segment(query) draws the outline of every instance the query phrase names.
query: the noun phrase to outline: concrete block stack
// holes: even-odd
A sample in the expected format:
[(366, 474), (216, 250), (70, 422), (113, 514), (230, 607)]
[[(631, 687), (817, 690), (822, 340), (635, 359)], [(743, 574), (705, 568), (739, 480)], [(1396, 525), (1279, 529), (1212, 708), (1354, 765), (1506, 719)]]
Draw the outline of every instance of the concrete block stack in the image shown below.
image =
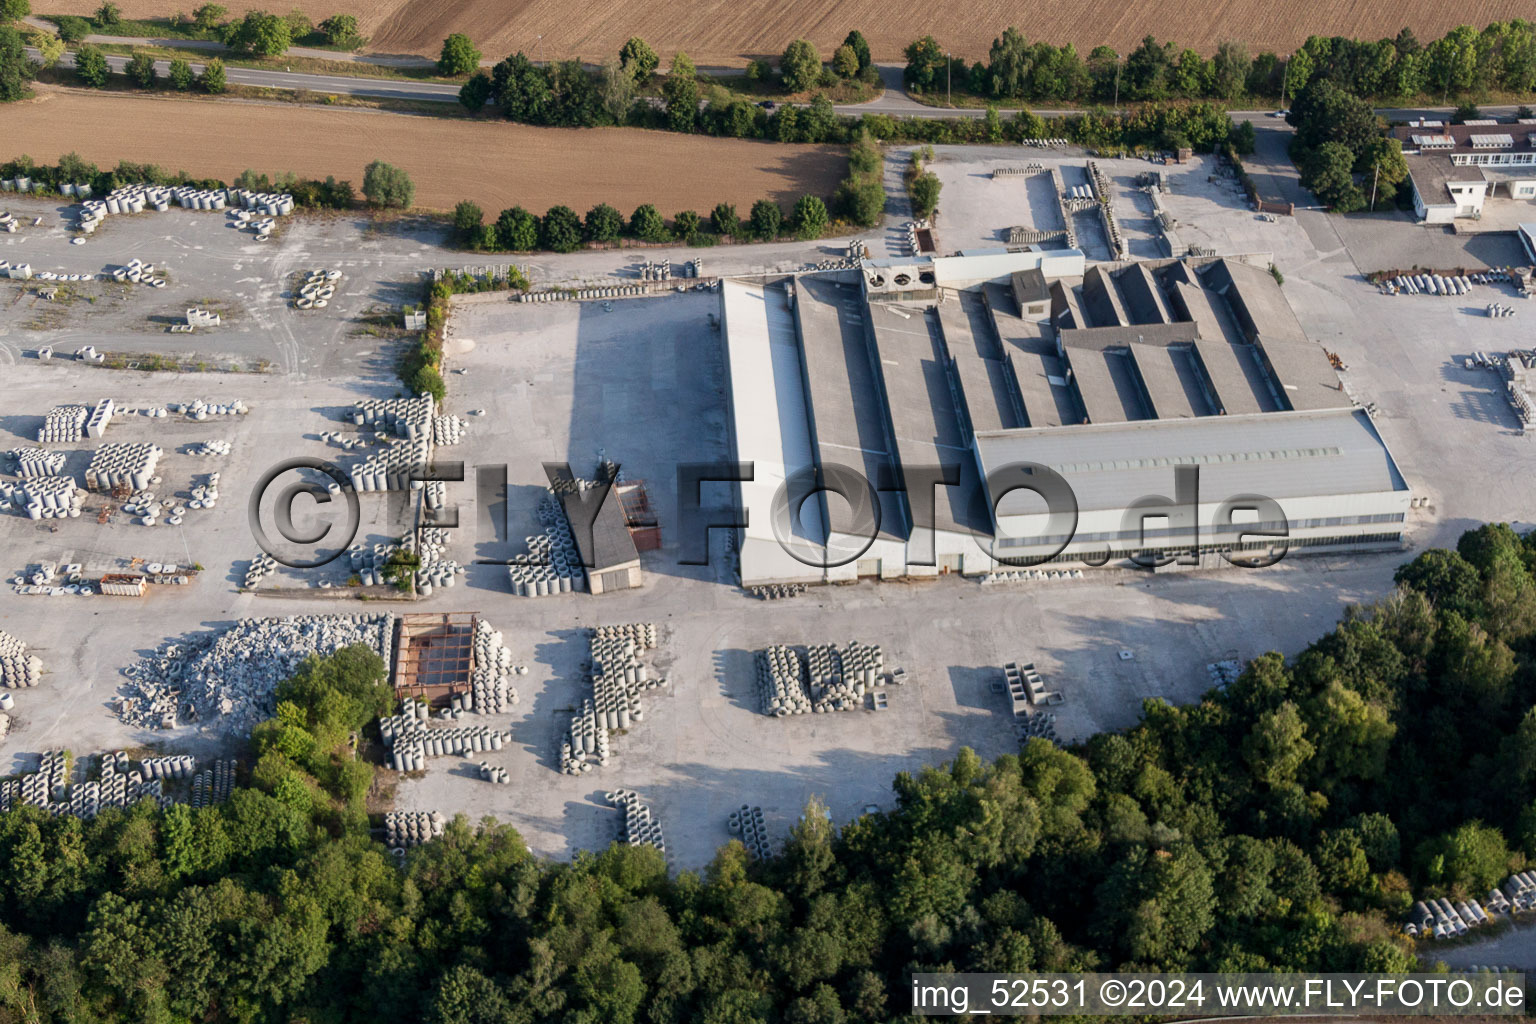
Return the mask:
[(173, 728), (185, 719), (230, 734), (244, 734), (274, 713), (276, 684), (292, 675), (309, 655), (327, 656), (349, 645), (364, 644), (378, 653), (386, 666), (391, 664), (395, 616), (354, 614), (245, 619), (224, 630), (205, 633), (188, 642), (171, 641), (160, 645), (155, 654), (123, 670), (129, 681), (116, 704), (120, 719), (140, 728)]

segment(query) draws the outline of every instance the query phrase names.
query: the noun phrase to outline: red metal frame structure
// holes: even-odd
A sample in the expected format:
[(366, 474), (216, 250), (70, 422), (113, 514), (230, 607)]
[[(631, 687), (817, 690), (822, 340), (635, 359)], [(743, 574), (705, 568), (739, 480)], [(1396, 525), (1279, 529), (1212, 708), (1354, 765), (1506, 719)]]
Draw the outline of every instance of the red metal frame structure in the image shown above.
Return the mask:
[(478, 620), (478, 613), (462, 612), (458, 613), (413, 613), (399, 616), (394, 647), (393, 677), (396, 696), (402, 698), (425, 697), (433, 706), (446, 704), (451, 696), (468, 691), (474, 667), (474, 637)]

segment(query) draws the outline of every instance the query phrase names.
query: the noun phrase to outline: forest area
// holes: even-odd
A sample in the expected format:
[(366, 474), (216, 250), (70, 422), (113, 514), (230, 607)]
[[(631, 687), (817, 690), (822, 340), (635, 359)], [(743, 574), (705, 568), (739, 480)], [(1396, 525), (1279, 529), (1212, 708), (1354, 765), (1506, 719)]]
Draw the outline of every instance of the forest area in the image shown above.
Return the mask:
[(757, 862), (732, 840), (704, 872), (671, 874), (656, 849), (615, 845), (563, 864), (535, 859), (510, 826), (456, 819), (442, 838), (411, 850), (401, 866), (370, 833), (365, 800), (376, 769), (352, 755), (351, 737), (392, 705), (381, 661), (360, 647), (309, 664), (279, 690), (278, 714), (252, 735), (249, 778), (224, 805), (203, 809), (141, 805), (85, 821), (24, 808), (0, 817), (0, 1022), (411, 1022), (495, 1024), (530, 1022), (872, 1022), (906, 1018), (906, 978), (914, 971), (1204, 970), (1209, 971), (1406, 971), (1417, 961), (1400, 921), (1414, 898), (1481, 894), (1536, 854), (1536, 540), (1499, 523), (1465, 533), (1455, 550), (1428, 550), (1398, 570), (1396, 593), (1354, 610), (1292, 661), (1272, 653), (1255, 659), (1235, 682), (1184, 708), (1148, 700), (1139, 725), (1065, 750), (1039, 739), (989, 764), (963, 748), (952, 762), (895, 778), (896, 807), (835, 828), (814, 801), (777, 856)]

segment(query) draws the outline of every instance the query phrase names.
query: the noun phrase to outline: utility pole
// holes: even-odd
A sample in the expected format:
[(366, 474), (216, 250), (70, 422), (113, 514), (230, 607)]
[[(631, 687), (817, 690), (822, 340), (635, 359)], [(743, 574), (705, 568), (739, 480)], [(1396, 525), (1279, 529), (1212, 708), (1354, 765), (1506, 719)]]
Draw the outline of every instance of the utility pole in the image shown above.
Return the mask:
[(1116, 70), (1114, 85), (1114, 109), (1118, 119), (1120, 112), (1118, 105), (1118, 92), (1121, 70), (1121, 66), (1120, 55), (1115, 52)]
[(542, 64), (541, 53), (542, 55), (542, 48), (541, 46), (543, 34), (539, 34), (536, 38), (536, 55), (535, 62), (538, 64)]
[(946, 106), (952, 106), (951, 73), (951, 59), (950, 54), (947, 50), (945, 53), (946, 61)]
[(1373, 213), (1377, 192), (1377, 185), (1379, 181), (1379, 175), (1380, 165), (1378, 159), (1375, 165), (1375, 172), (1373, 176), (1373, 186), (1370, 204), (1370, 209)]

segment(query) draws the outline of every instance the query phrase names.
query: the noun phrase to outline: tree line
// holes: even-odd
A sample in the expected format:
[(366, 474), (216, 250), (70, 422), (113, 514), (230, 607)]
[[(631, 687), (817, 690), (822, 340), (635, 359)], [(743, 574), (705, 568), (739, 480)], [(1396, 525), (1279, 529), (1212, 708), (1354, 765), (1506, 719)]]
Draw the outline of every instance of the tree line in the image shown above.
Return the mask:
[[(302, 179), (290, 171), (270, 176), (248, 168), (228, 184), (216, 178), (195, 178), (182, 171), (171, 172), (153, 164), (122, 161), (114, 168), (104, 170), (73, 152), (64, 155), (55, 165), (42, 165), (25, 155), (0, 163), (0, 178), (28, 177), (33, 191), (41, 189), (61, 194), (63, 185), (90, 185), (94, 196), (102, 196), (118, 188), (142, 183), (173, 187), (187, 185), (200, 189), (236, 188), (257, 192), (278, 192), (292, 195), (297, 206), (320, 209), (348, 209), (357, 205), (357, 193), (350, 181), (329, 176), (325, 179)], [(407, 208), (412, 204), (415, 186), (406, 172), (377, 159), (366, 166), (361, 192), (368, 204), (378, 209)]]
[(1393, 596), (1355, 609), (1292, 661), (1272, 653), (1254, 659), (1237, 680), (1184, 707), (1146, 700), (1139, 725), (1062, 750), (1039, 738), (989, 764), (963, 748), (950, 763), (896, 776), (893, 808), (835, 828), (814, 799), (777, 854), (760, 862), (731, 840), (704, 870), (672, 873), (655, 849), (616, 845), (560, 864), (533, 857), (511, 826), (461, 818), (397, 865), (369, 831), (376, 738), (369, 723), (392, 703), (382, 661), (365, 648), (310, 662), (279, 689), (276, 716), (253, 732), (248, 777), (223, 806), (113, 809), (88, 822), (22, 807), (0, 820), (0, 1021), (425, 1022), (429, 1024), (871, 1022), (903, 1017), (913, 971), (1408, 971), (1417, 960), (1400, 918), (1419, 896), (1477, 897), (1536, 852), (1536, 536), (1489, 524), (1400, 567)]
[(1127, 55), (1106, 46), (1094, 47), (1084, 58), (1072, 44), (1058, 47), (1044, 41), (1031, 41), (1011, 26), (993, 41), (985, 61), (970, 62), (950, 54), (930, 35), (906, 46), (905, 83), (913, 93), (951, 92), (993, 100), (1069, 103), (1159, 102), (1174, 99), (1212, 99), (1230, 103), (1247, 98), (1293, 98), (1311, 82), (1324, 79), (1365, 98), (1394, 99), (1437, 94), (1442, 98), (1461, 94), (1528, 93), (1536, 88), (1536, 25), (1518, 18), (1489, 24), (1481, 31), (1462, 25), (1424, 46), (1407, 27), (1394, 36), (1372, 42), (1343, 37), (1312, 36), (1288, 57), (1265, 51), (1253, 56), (1241, 41), (1223, 41), (1211, 56), (1148, 35)]
[(744, 219), (733, 204), (718, 203), (706, 219), (691, 210), (676, 213), (670, 224), (654, 204), (642, 204), (627, 218), (611, 204), (598, 203), (583, 216), (564, 204), (549, 208), (541, 218), (518, 205), (502, 211), (494, 221), (486, 222), (483, 208), (469, 200), (458, 203), (451, 217), (455, 238), (463, 247), (488, 252), (522, 252), (542, 250), (569, 254), (585, 244), (611, 245), (627, 240), (656, 244), (675, 242), (687, 245), (711, 245), (723, 237), (736, 241), (775, 241), (789, 233), (806, 241), (819, 237), (832, 225), (824, 200), (807, 194), (798, 199), (787, 217), (779, 205), (766, 197), (755, 202)]

